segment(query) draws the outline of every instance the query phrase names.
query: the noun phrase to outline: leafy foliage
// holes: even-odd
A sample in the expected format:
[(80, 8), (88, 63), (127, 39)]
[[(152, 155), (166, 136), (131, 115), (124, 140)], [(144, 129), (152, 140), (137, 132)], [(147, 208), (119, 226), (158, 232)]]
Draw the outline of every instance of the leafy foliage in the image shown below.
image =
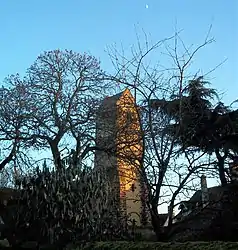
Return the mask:
[(150, 104), (152, 108), (161, 109), (168, 115), (174, 119), (175, 123), (166, 128), (168, 132), (169, 132), (173, 135), (179, 132), (178, 143), (183, 145), (184, 148), (191, 147), (197, 147), (206, 152), (214, 152), (215, 149), (223, 148), (238, 151), (238, 146), (234, 139), (237, 137), (238, 131), (237, 127), (238, 121), (238, 110), (232, 111), (222, 103), (218, 102), (214, 109), (210, 100), (215, 96), (218, 98), (218, 95), (214, 89), (204, 87), (209, 82), (203, 81), (203, 77), (198, 77), (197, 79), (189, 81), (187, 86), (182, 90), (182, 96), (173, 96), (172, 100), (153, 100)]

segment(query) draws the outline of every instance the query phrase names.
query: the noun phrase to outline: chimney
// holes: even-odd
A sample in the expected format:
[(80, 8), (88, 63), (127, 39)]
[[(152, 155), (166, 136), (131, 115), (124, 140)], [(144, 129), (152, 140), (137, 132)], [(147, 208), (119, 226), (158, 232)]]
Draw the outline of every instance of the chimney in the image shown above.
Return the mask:
[(202, 205), (203, 207), (206, 206), (206, 205), (209, 201), (209, 195), (207, 185), (206, 177), (207, 176), (203, 175), (201, 177), (201, 191)]

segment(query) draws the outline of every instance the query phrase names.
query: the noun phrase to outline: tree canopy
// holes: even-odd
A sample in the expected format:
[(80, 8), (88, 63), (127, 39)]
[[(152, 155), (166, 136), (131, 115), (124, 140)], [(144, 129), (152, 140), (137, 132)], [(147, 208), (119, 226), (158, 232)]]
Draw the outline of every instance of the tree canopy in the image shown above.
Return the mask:
[(223, 161), (223, 166), (220, 170), (224, 174), (220, 176), (222, 183), (226, 183), (224, 173), (224, 160), (220, 154), (223, 151), (225, 158), (232, 153), (235, 154), (238, 152), (238, 110), (233, 110), (219, 101), (217, 103), (213, 104), (214, 97), (220, 98), (215, 89), (205, 87), (208, 81), (204, 81), (202, 75), (194, 80), (190, 80), (187, 85), (182, 91), (182, 96), (172, 96), (170, 100), (152, 100), (150, 104), (153, 109), (160, 109), (174, 120), (173, 124), (165, 128), (168, 133), (173, 137), (177, 134), (179, 134), (176, 142), (180, 145), (182, 145), (182, 149), (191, 148), (202, 151), (209, 154), (216, 153), (218, 160)]

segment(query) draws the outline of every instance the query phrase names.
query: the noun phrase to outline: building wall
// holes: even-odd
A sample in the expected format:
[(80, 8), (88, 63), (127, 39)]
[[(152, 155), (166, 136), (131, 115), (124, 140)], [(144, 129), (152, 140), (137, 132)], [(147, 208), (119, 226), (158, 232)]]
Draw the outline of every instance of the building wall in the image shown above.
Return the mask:
[(126, 204), (127, 214), (128, 214), (131, 221), (128, 223), (132, 223), (133, 219), (136, 223), (136, 225), (140, 226), (142, 224), (141, 221), (141, 205), (142, 207), (141, 200), (141, 188), (138, 182), (136, 181), (132, 184), (134, 184), (135, 191), (129, 190), (126, 193)]
[[(108, 103), (104, 101), (104, 105), (102, 113), (106, 114), (99, 119), (101, 119), (98, 124), (97, 135), (98, 145), (102, 145), (103, 140), (105, 145), (113, 145), (116, 154), (109, 156), (104, 152), (98, 152), (96, 157), (97, 165), (103, 167), (108, 170), (117, 171), (117, 175), (114, 171), (114, 176), (118, 177), (121, 206), (123, 210), (129, 217), (129, 224), (133, 221), (139, 226), (141, 225), (143, 205), (141, 197), (142, 196), (140, 172), (140, 163), (143, 151), (142, 145), (140, 124), (137, 110), (135, 106), (135, 101), (132, 95), (127, 88), (114, 103), (112, 98), (108, 98)], [(105, 112), (109, 106), (110, 107), (110, 111)]]

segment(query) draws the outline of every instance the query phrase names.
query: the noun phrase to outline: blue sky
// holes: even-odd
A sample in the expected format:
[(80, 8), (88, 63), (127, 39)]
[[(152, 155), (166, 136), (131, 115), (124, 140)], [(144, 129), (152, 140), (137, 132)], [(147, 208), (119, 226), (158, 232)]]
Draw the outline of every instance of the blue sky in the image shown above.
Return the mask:
[(176, 21), (178, 29), (183, 29), (182, 37), (186, 44), (198, 44), (203, 41), (210, 24), (214, 25), (211, 34), (217, 41), (198, 54), (196, 64), (206, 72), (227, 58), (226, 63), (212, 74), (212, 82), (214, 87), (225, 93), (224, 99), (227, 104), (236, 99), (238, 91), (238, 79), (237, 75), (238, 61), (238, 2), (234, 0), (227, 1), (223, 0), (136, 0), (89, 0), (85, 1), (75, 0), (40, 0), (36, 1), (28, 0), (19, 1), (15, 0), (0, 0), (0, 28), (1, 32), (0, 47), (1, 62), (0, 60), (0, 81), (9, 74), (18, 72), (24, 74), (25, 69), (31, 64), (42, 51), (56, 49), (70, 49), (80, 52), (88, 52), (100, 58), (105, 70), (110, 70), (110, 63), (104, 47), (115, 43), (126, 48), (136, 43), (135, 26), (139, 29), (144, 29), (146, 33), (150, 34), (154, 41), (173, 35)]

